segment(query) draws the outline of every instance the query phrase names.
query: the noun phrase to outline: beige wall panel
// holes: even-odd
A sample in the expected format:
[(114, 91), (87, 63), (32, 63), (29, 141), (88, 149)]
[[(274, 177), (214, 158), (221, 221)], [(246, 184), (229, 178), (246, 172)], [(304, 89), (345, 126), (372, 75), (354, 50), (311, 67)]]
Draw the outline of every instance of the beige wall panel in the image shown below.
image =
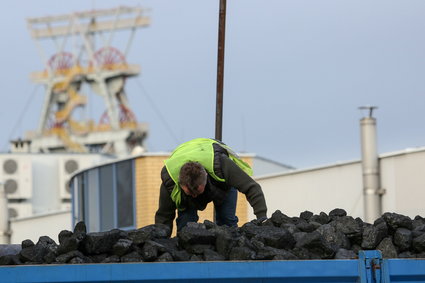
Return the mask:
[(210, 203), (209, 203), (204, 211), (200, 211), (198, 212), (199, 220), (198, 222), (201, 223), (203, 223), (205, 219), (206, 220), (213, 221), (214, 209), (213, 210), (214, 206), (212, 202)]
[(244, 194), (243, 194), (239, 192), (238, 195), (238, 200), (236, 210), (236, 215), (238, 216), (239, 220), (238, 225), (241, 226), (247, 222), (248, 222), (248, 209), (252, 208), (251, 207), (248, 202)]
[[(238, 216), (239, 220), (238, 226), (239, 225), (240, 226), (252, 219), (248, 219), (249, 211), (249, 210), (253, 210), (252, 209), (247, 200), (244, 194), (240, 193), (238, 193), (238, 201), (236, 211), (236, 215)], [(252, 167), (253, 166), (252, 162), (253, 162), (251, 157), (242, 157), (241, 159), (251, 166)]]
[(158, 207), (159, 194), (161, 182), (160, 173), (164, 163), (163, 162), (169, 156), (144, 156), (136, 159), (136, 164), (135, 168), (136, 172), (136, 183), (137, 227), (143, 227), (154, 223), (154, 219), (155, 213)]

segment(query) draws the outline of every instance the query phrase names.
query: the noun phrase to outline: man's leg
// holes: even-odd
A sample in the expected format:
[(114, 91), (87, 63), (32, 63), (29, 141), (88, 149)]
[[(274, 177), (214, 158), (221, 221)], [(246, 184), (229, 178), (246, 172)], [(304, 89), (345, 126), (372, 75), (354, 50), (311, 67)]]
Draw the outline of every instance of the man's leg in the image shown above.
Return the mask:
[(177, 227), (177, 231), (180, 231), (183, 227), (187, 225), (188, 222), (197, 222), (199, 219), (199, 217), (196, 209), (190, 209), (188, 208), (183, 211), (178, 211), (178, 216), (176, 220)]
[(231, 188), (226, 197), (223, 203), (219, 206), (215, 206), (216, 212), (216, 221), (217, 225), (226, 225), (232, 227), (236, 227), (238, 222), (238, 217), (235, 215), (236, 211), (237, 198), (238, 192), (235, 188)]

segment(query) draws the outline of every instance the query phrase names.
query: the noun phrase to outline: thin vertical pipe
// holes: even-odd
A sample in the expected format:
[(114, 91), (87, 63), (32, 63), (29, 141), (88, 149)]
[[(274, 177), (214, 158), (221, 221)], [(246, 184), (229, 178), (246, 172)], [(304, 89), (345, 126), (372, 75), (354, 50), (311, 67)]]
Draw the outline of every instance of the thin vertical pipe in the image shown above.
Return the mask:
[(225, 33), (226, 11), (226, 0), (220, 0), (219, 19), (218, 41), (217, 76), (217, 82), (216, 105), (216, 112), (215, 135), (216, 140), (222, 140), (222, 128), (223, 106), (223, 92), (224, 70), (224, 66), (225, 44)]

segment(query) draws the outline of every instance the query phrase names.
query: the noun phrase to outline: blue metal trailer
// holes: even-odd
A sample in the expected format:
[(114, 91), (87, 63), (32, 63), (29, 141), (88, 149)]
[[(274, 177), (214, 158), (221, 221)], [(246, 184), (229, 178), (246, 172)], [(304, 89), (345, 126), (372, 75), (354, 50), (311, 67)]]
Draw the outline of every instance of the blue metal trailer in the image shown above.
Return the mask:
[(141, 263), (65, 265), (34, 265), (5, 267), (0, 267), (0, 282), (114, 282), (143, 282), (147, 283), (176, 282), (249, 282), (268, 282), (272, 283), (279, 282), (357, 282), (366, 283), (382, 282), (386, 283), (391, 282), (425, 282), (425, 259), (382, 259), (380, 251), (365, 251), (359, 253), (359, 260), (313, 260), (291, 261), (254, 261), (196, 262)]

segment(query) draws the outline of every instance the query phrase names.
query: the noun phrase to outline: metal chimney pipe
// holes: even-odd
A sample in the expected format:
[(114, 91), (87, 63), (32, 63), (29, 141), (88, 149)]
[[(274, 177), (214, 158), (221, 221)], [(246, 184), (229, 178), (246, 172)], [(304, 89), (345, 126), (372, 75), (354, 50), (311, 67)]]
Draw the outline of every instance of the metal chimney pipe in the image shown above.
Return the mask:
[(372, 117), (372, 111), (378, 107), (375, 106), (364, 106), (358, 108), (360, 109), (369, 111), (369, 116), (365, 117), (360, 120), (361, 134), (362, 162), (363, 183), (364, 205), (364, 218), (365, 222), (372, 223), (381, 216), (381, 199), (379, 191), (380, 187), (380, 177), (378, 156), (377, 151), (376, 128), (376, 119)]
[(6, 192), (5, 192), (3, 183), (0, 182), (0, 244), (10, 244), (10, 238), (9, 221), (8, 208), (8, 204)]

